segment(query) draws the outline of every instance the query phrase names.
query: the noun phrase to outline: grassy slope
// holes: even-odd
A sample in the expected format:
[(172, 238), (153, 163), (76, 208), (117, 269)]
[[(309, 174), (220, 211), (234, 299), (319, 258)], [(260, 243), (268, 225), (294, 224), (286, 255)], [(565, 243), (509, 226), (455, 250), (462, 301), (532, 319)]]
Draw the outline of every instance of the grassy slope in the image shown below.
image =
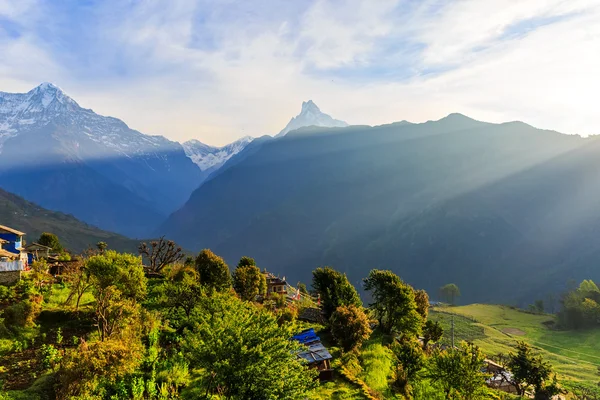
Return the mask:
[[(552, 363), (560, 378), (594, 382), (599, 380), (597, 372), (600, 361), (600, 329), (585, 331), (562, 331), (549, 328), (545, 323), (555, 320), (552, 315), (536, 315), (501, 306), (493, 305), (473, 304), (467, 306), (436, 308), (431, 311), (430, 318), (434, 320), (440, 320), (445, 330), (445, 342), (450, 340), (450, 326), (451, 314), (455, 314), (455, 339), (472, 341), (481, 347), (486, 354), (491, 355), (502, 353), (507, 354), (512, 351), (517, 340), (522, 340), (530, 344), (543, 353), (544, 357)], [(508, 328), (516, 328), (526, 334), (523, 335), (512, 335), (504, 331)]]
[(22, 231), (27, 234), (26, 241), (30, 243), (38, 239), (42, 232), (51, 232), (57, 234), (64, 246), (72, 251), (80, 252), (100, 241), (106, 242), (110, 248), (117, 250), (137, 253), (137, 247), (139, 241), (127, 238), (118, 234), (101, 230), (95, 227), (86, 224), (69, 215), (45, 209), (27, 201), (20, 197), (0, 189), (0, 225), (5, 225)]

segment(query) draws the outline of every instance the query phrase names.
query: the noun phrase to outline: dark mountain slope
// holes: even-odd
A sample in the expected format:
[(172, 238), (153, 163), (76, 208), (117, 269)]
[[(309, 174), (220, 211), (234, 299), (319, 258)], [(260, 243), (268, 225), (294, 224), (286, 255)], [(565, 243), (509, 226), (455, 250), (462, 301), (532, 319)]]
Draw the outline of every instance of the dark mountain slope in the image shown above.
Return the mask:
[(57, 234), (64, 246), (71, 251), (80, 252), (100, 241), (106, 242), (111, 249), (136, 253), (139, 242), (111, 232), (104, 231), (84, 223), (69, 215), (45, 209), (25, 200), (20, 197), (0, 189), (0, 224), (20, 230), (26, 233), (26, 241), (30, 243), (37, 240), (42, 232), (51, 232)]
[[(416, 285), (433, 291), (442, 284), (453, 280), (463, 288), (465, 301), (502, 301), (532, 297), (541, 288), (555, 287), (569, 276), (579, 276), (590, 271), (583, 259), (600, 247), (582, 239), (584, 231), (597, 229), (591, 217), (600, 214), (600, 207), (591, 200), (597, 184), (593, 174), (600, 158), (597, 141), (540, 130), (522, 123), (486, 124), (454, 113), (443, 120), (420, 124), (394, 124), (377, 127), (354, 127), (331, 129), (310, 128), (264, 144), (255, 152), (202, 185), (183, 208), (172, 215), (162, 231), (192, 249), (211, 247), (232, 262), (243, 255), (252, 255), (265, 267), (280, 271), (293, 281), (310, 279), (310, 272), (315, 266), (329, 264), (346, 271), (356, 284), (371, 268), (391, 268)], [(583, 219), (569, 212), (568, 204), (583, 206)]]

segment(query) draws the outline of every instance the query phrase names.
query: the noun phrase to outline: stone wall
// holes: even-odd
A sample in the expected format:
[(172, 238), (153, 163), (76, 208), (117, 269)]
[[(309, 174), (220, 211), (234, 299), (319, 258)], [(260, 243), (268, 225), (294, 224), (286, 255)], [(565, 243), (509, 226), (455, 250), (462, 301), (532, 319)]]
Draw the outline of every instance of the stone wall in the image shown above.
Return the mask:
[(19, 281), (21, 276), (21, 271), (0, 271), (0, 284), (11, 284)]

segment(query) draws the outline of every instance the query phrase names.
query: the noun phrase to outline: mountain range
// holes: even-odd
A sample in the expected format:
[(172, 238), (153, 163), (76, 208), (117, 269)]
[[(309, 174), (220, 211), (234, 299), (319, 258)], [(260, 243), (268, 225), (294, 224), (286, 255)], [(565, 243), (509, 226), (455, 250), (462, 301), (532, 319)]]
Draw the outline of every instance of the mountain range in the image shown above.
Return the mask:
[(552, 293), (556, 298), (568, 280), (600, 279), (597, 261), (600, 257), (600, 202), (600, 142), (597, 137), (583, 138), (535, 128), (521, 122), (490, 124), (458, 114), (422, 123), (400, 122), (378, 126), (350, 126), (320, 111), (312, 101), (303, 102), (301, 112), (276, 136), (246, 137), (220, 148), (192, 140), (181, 144), (159, 136), (146, 135), (130, 128), (118, 119), (102, 116), (82, 107), (53, 84), (43, 84), (24, 94), (0, 93), (0, 185), (5, 191), (0, 192), (0, 217), (5, 223), (27, 231), (51, 230), (65, 237), (75, 249), (106, 237), (128, 249), (135, 242), (108, 230), (132, 237), (167, 236), (191, 251), (210, 248), (233, 264), (243, 255), (253, 256), (260, 266), (284, 274), (290, 282), (310, 281), (310, 271), (319, 265), (330, 265), (347, 273), (357, 287), (371, 268), (390, 268), (410, 283), (433, 293), (443, 284), (453, 282), (461, 287), (464, 301), (526, 303)]
[(302, 128), (279, 139), (264, 141), (249, 153), (243, 151), (217, 174), (192, 193), (188, 202), (165, 222), (160, 231), (190, 249), (211, 248), (232, 264), (243, 255), (253, 256), (259, 265), (282, 272), (293, 283), (311, 280), (310, 271), (317, 266), (330, 265), (347, 273), (352, 282), (358, 286), (371, 268), (391, 269), (411, 283), (435, 294), (438, 287), (453, 281), (461, 287), (464, 301), (527, 302), (551, 292), (557, 294), (569, 279), (600, 278), (597, 262), (600, 252), (597, 239), (600, 226), (600, 142), (596, 137), (584, 138), (537, 129), (521, 122), (494, 124), (477, 121), (460, 114), (452, 114), (440, 120), (416, 124), (405, 121), (376, 127), (354, 126), (343, 128)]
[[(87, 223), (132, 237), (147, 237), (171, 213), (184, 204), (193, 190), (234, 155), (240, 152), (252, 141), (252, 137), (244, 137), (224, 147), (209, 146), (194, 139), (181, 144), (159, 136), (147, 135), (130, 128), (121, 120), (100, 115), (82, 107), (59, 88), (51, 83), (44, 83), (26, 93), (0, 93), (0, 187), (47, 208), (70, 214)], [(319, 124), (318, 109), (310, 100), (296, 119), (296, 126), (306, 118), (312, 123)]]

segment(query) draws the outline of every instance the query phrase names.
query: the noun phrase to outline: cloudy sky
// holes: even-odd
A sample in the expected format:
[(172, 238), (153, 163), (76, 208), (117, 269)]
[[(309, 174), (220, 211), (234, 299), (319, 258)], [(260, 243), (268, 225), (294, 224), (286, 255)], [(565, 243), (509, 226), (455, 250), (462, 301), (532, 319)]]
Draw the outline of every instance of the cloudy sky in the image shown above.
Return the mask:
[(600, 0), (274, 0), (0, 0), (0, 91), (25, 92), (45, 80), (56, 84), (83, 106), (101, 114), (115, 116), (144, 133), (161, 134), (176, 140), (196, 138), (210, 144), (224, 144), (241, 136), (277, 133), (300, 109), (302, 100), (313, 99), (324, 111), (351, 124), (381, 124), (405, 119), (416, 122), (436, 119), (455, 111), (486, 121), (523, 120), (535, 126), (584, 135), (600, 133)]

